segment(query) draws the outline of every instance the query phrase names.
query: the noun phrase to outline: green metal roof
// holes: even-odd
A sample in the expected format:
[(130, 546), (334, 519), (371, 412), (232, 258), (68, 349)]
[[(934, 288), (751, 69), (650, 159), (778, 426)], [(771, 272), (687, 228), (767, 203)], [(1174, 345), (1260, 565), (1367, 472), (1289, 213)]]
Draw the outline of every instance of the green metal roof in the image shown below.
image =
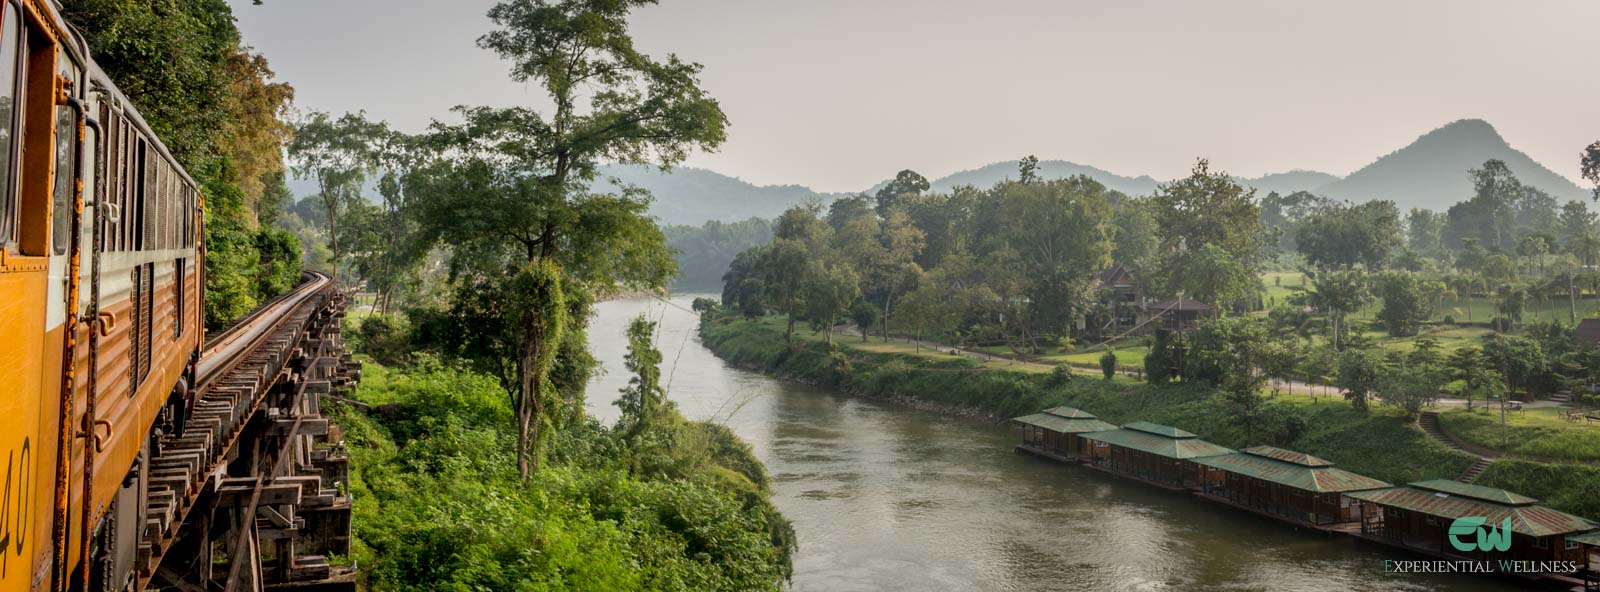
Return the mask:
[(1123, 428), (1171, 438), (1198, 438), (1196, 434), (1173, 427), (1142, 421), (1123, 424)]
[(1088, 418), (1068, 418), (1046, 412), (1015, 418), (1011, 421), (1039, 427), (1046, 430), (1058, 433), (1077, 433), (1094, 432), (1115, 429), (1115, 426), (1089, 416)]
[(1587, 545), (1600, 547), (1600, 532), (1592, 532), (1594, 533), (1572, 536), (1568, 536), (1567, 540), (1576, 542)]
[(1533, 505), (1537, 499), (1501, 489), (1464, 483), (1458, 481), (1443, 479), (1437, 479), (1408, 483), (1413, 487), (1465, 497), (1498, 504), (1517, 506)]
[(1044, 413), (1066, 418), (1079, 419), (1096, 419), (1096, 416), (1087, 412), (1068, 406), (1059, 406), (1048, 409), (1043, 412)]
[[(1499, 525), (1507, 518), (1511, 518), (1513, 532), (1539, 537), (1591, 531), (1600, 528), (1600, 523), (1542, 506), (1529, 504), (1509, 505), (1441, 491), (1448, 486), (1432, 482), (1423, 482), (1435, 487), (1430, 489), (1419, 488), (1416, 483), (1410, 486), (1346, 493), (1349, 497), (1439, 517), (1453, 519), (1467, 516), (1484, 517), (1490, 525)], [(1514, 494), (1509, 494), (1517, 498), (1530, 499)], [(1464, 484), (1457, 484), (1468, 487), (1477, 487)]]
[(1324, 467), (1331, 467), (1334, 463), (1311, 455), (1275, 447), (1263, 445), (1242, 449), (1241, 452), (1257, 456), (1311, 468)]
[[(1320, 493), (1345, 492), (1386, 488), (1391, 484), (1333, 467), (1332, 463), (1290, 451), (1269, 447), (1254, 447), (1237, 453), (1196, 459), (1197, 463), (1235, 473), (1284, 485), (1302, 490)], [(1268, 448), (1285, 456), (1299, 456), (1309, 458), (1324, 464), (1309, 465), (1285, 460), (1263, 454), (1261, 448)]]
[[(1083, 438), (1145, 452), (1169, 458), (1186, 459), (1234, 453), (1234, 450), (1199, 439), (1193, 434), (1172, 428), (1138, 422), (1134, 424), (1129, 424), (1120, 429), (1082, 434)], [(1135, 428), (1137, 424), (1167, 429), (1185, 435), (1181, 436), (1168, 436)]]

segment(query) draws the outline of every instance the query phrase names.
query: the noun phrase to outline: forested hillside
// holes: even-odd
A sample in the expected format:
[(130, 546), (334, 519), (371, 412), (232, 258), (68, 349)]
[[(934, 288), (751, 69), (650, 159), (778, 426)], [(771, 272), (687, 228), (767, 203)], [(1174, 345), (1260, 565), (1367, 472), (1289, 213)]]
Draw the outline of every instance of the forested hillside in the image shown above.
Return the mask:
[(728, 223), (712, 220), (700, 226), (675, 225), (663, 227), (668, 247), (672, 250), (679, 270), (672, 288), (677, 292), (696, 291), (721, 291), (723, 274), (738, 253), (768, 243), (772, 237), (771, 221), (753, 217), (740, 222)]

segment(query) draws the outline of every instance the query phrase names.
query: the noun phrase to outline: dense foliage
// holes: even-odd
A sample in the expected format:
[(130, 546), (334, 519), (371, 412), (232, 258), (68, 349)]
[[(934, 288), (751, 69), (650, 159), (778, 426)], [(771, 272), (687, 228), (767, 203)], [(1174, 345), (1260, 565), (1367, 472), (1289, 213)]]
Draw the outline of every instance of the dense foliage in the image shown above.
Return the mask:
[(723, 285), (722, 277), (735, 257), (741, 252), (768, 243), (772, 238), (771, 221), (759, 218), (752, 218), (739, 222), (708, 221), (701, 226), (670, 225), (663, 228), (667, 246), (671, 249), (679, 272), (672, 284), (675, 291), (720, 291)]
[(275, 80), (266, 59), (242, 45), (230, 6), (223, 0), (67, 0), (62, 3), (62, 16), (85, 36), (94, 58), (138, 109), (161, 140), (200, 185), (205, 198), (206, 292), (206, 323), (213, 328), (227, 323), (296, 282), (300, 271), (299, 243), (268, 226), (286, 195), (282, 151), (289, 132), (283, 118), (293, 97), (293, 88)]
[[(357, 398), (383, 406), (371, 416), (342, 407), (338, 412), (354, 460), (356, 559), (374, 590), (776, 590), (788, 573), (794, 542), (792, 530), (766, 499), (768, 478), (748, 447), (721, 425), (689, 422), (666, 412), (636, 439), (585, 418), (552, 442), (548, 465), (530, 485), (522, 485), (515, 467), (516, 437), (510, 400), (495, 378), (424, 361), (405, 375), (371, 366)], [(639, 438), (672, 444), (639, 448)]]

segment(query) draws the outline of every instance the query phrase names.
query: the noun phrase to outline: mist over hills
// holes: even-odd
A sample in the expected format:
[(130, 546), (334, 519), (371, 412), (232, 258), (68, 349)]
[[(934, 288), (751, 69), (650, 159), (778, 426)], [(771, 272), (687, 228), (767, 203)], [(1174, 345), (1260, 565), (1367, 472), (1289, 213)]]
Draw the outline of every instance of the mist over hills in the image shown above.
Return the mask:
[[(1282, 194), (1303, 190), (1356, 203), (1380, 198), (1395, 201), (1402, 211), (1416, 206), (1441, 211), (1472, 196), (1473, 187), (1468, 171), (1491, 159), (1503, 160), (1522, 182), (1548, 192), (1557, 199), (1588, 201), (1589, 192), (1511, 146), (1487, 121), (1466, 118), (1435, 129), (1345, 177), (1313, 170), (1295, 170), (1253, 178), (1235, 177), (1239, 183), (1256, 189), (1259, 197), (1273, 191)], [(754, 217), (773, 218), (792, 206), (815, 200), (825, 204), (848, 193), (819, 192), (799, 184), (757, 185), (707, 169), (680, 167), (666, 174), (653, 167), (633, 165), (604, 165), (591, 190), (602, 192), (617, 191), (618, 183), (645, 188), (655, 197), (649, 212), (664, 225), (699, 225), (709, 220), (732, 222)], [(1112, 189), (1130, 195), (1148, 195), (1162, 182), (1148, 175), (1129, 176), (1065, 160), (1040, 161), (1040, 177), (1051, 179), (1084, 174)], [(1016, 161), (1001, 161), (931, 179), (931, 190), (945, 192), (959, 185), (986, 187), (1017, 175)], [(290, 180), (290, 188), (298, 196), (315, 194), (315, 184), (308, 180)], [(862, 190), (871, 195), (887, 181)]]
[[(1472, 196), (1472, 183), (1468, 171), (1491, 159), (1503, 159), (1522, 182), (1546, 191), (1559, 200), (1587, 200), (1589, 192), (1512, 147), (1489, 123), (1474, 118), (1451, 122), (1384, 156), (1346, 177), (1312, 170), (1296, 170), (1253, 178), (1236, 177), (1240, 183), (1257, 189), (1258, 197), (1274, 191), (1281, 194), (1302, 190), (1356, 202), (1383, 199), (1393, 200), (1403, 210), (1418, 206), (1441, 211)], [(657, 197), (651, 211), (668, 224), (698, 224), (706, 220), (736, 221), (753, 216), (773, 216), (788, 207), (812, 199), (827, 202), (843, 194), (818, 193), (800, 185), (757, 186), (707, 170), (682, 168), (669, 175), (641, 167), (611, 166), (605, 171), (649, 190)], [(1060, 178), (1077, 174), (1086, 175), (1117, 191), (1132, 195), (1147, 195), (1161, 182), (1148, 175), (1126, 176), (1080, 163), (1054, 160), (1039, 162), (1041, 178)], [(1017, 174), (1016, 163), (1006, 160), (930, 180), (933, 191), (948, 191), (959, 184), (986, 187)], [(863, 191), (873, 193), (882, 183)]]
[(683, 224), (697, 226), (709, 220), (732, 222), (754, 217), (774, 218), (790, 207), (813, 199), (827, 203), (845, 194), (821, 193), (800, 185), (776, 185), (760, 186), (709, 170), (689, 167), (679, 167), (666, 174), (654, 167), (634, 165), (607, 165), (600, 168), (598, 178), (590, 189), (597, 192), (618, 191), (618, 183), (642, 187), (655, 196), (649, 211), (664, 225)]

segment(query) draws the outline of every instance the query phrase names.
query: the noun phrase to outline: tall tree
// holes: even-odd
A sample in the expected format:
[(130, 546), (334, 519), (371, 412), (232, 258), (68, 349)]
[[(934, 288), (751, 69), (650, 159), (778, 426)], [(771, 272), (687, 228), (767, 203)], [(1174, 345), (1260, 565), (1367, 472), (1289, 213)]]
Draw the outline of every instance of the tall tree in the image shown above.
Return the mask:
[(1443, 249), (1442, 239), (1444, 226), (1446, 221), (1442, 214), (1426, 209), (1412, 208), (1407, 215), (1406, 224), (1408, 246), (1414, 251), (1429, 256), (1437, 257), (1442, 253)]
[(1373, 298), (1365, 271), (1354, 267), (1353, 269), (1327, 270), (1316, 272), (1308, 272), (1307, 277), (1311, 283), (1311, 292), (1312, 304), (1326, 311), (1332, 324), (1332, 343), (1335, 350), (1341, 350), (1345, 330), (1344, 321), (1346, 315), (1358, 309)]
[[(615, 195), (597, 195), (584, 191), (602, 161), (650, 164), (666, 169), (680, 162), (693, 150), (716, 148), (725, 138), (726, 119), (718, 103), (699, 87), (700, 66), (669, 56), (662, 61), (637, 51), (630, 37), (627, 18), (632, 9), (653, 3), (646, 0), (506, 0), (488, 11), (496, 29), (480, 38), (478, 44), (511, 62), (510, 78), (542, 90), (548, 109), (458, 107), (463, 124), (437, 127), (432, 140), (452, 157), (434, 173), (418, 212), (427, 237), (452, 245), (452, 259), (459, 268), (471, 258), (477, 267), (501, 270), (492, 276), (512, 289), (540, 285), (546, 276), (560, 277), (562, 290), (585, 296), (626, 287), (661, 288), (675, 270), (660, 229), (645, 214), (649, 197), (634, 189)], [(550, 339), (565, 327), (549, 307), (514, 314), (515, 325), (507, 335), (515, 344), (508, 388), (518, 410), (518, 468), (525, 481), (538, 467), (545, 425), (553, 425), (549, 407), (560, 399), (542, 361), (557, 351), (582, 351), (581, 347)]]
[(340, 222), (346, 211), (363, 201), (362, 194), (369, 176), (378, 165), (378, 145), (389, 133), (385, 124), (368, 119), (364, 112), (348, 113), (335, 118), (324, 112), (312, 112), (295, 126), (293, 139), (288, 147), (289, 155), (296, 163), (294, 168), (297, 175), (316, 179), (318, 195), (326, 217), (329, 245), (333, 254), (333, 273), (338, 276), (343, 254), (339, 239), (343, 231)]
[(1570, 200), (1563, 206), (1559, 215), (1560, 232), (1559, 237), (1561, 247), (1571, 251), (1575, 242), (1587, 234), (1593, 233), (1598, 230), (1596, 224), (1600, 217), (1590, 211), (1585, 203), (1577, 200)]
[(877, 191), (875, 195), (877, 212), (881, 216), (886, 216), (890, 209), (895, 206), (900, 198), (907, 195), (919, 195), (930, 188), (930, 184), (926, 178), (912, 170), (907, 169), (899, 172), (895, 178)]
[(1600, 141), (1596, 141), (1585, 148), (1580, 157), (1580, 173), (1583, 178), (1595, 184), (1594, 195), (1594, 200), (1600, 200)]
[(1008, 181), (999, 184), (993, 189), (994, 213), (1008, 229), (1004, 236), (994, 238), (1016, 253), (1024, 279), (1024, 290), (1027, 303), (1020, 337), (1030, 344), (1035, 332), (1066, 335), (1072, 318), (1087, 307), (1091, 274), (1104, 268), (1110, 255), (1110, 205), (1104, 185), (1082, 175), (1065, 179), (1032, 182)]
[[(1223, 172), (1212, 172), (1208, 161), (1202, 158), (1195, 165), (1189, 177), (1159, 186), (1151, 200), (1160, 234), (1160, 246), (1163, 256), (1164, 275), (1170, 278), (1179, 277), (1178, 271), (1189, 263), (1189, 257), (1207, 245), (1217, 245), (1252, 273), (1255, 269), (1265, 236), (1253, 190), (1247, 190)], [(1168, 285), (1174, 291), (1183, 289), (1182, 285)]]
[(1391, 251), (1401, 244), (1402, 238), (1398, 210), (1392, 201), (1376, 200), (1361, 204), (1335, 203), (1314, 211), (1296, 231), (1297, 248), (1314, 265), (1349, 265), (1362, 264), (1373, 270), (1382, 266), (1388, 258)]
[(1375, 284), (1378, 286), (1377, 295), (1384, 303), (1377, 316), (1385, 325), (1391, 336), (1410, 336), (1416, 334), (1420, 325), (1432, 317), (1434, 298), (1427, 293), (1424, 283), (1414, 273), (1402, 271), (1390, 271), (1377, 276)]

